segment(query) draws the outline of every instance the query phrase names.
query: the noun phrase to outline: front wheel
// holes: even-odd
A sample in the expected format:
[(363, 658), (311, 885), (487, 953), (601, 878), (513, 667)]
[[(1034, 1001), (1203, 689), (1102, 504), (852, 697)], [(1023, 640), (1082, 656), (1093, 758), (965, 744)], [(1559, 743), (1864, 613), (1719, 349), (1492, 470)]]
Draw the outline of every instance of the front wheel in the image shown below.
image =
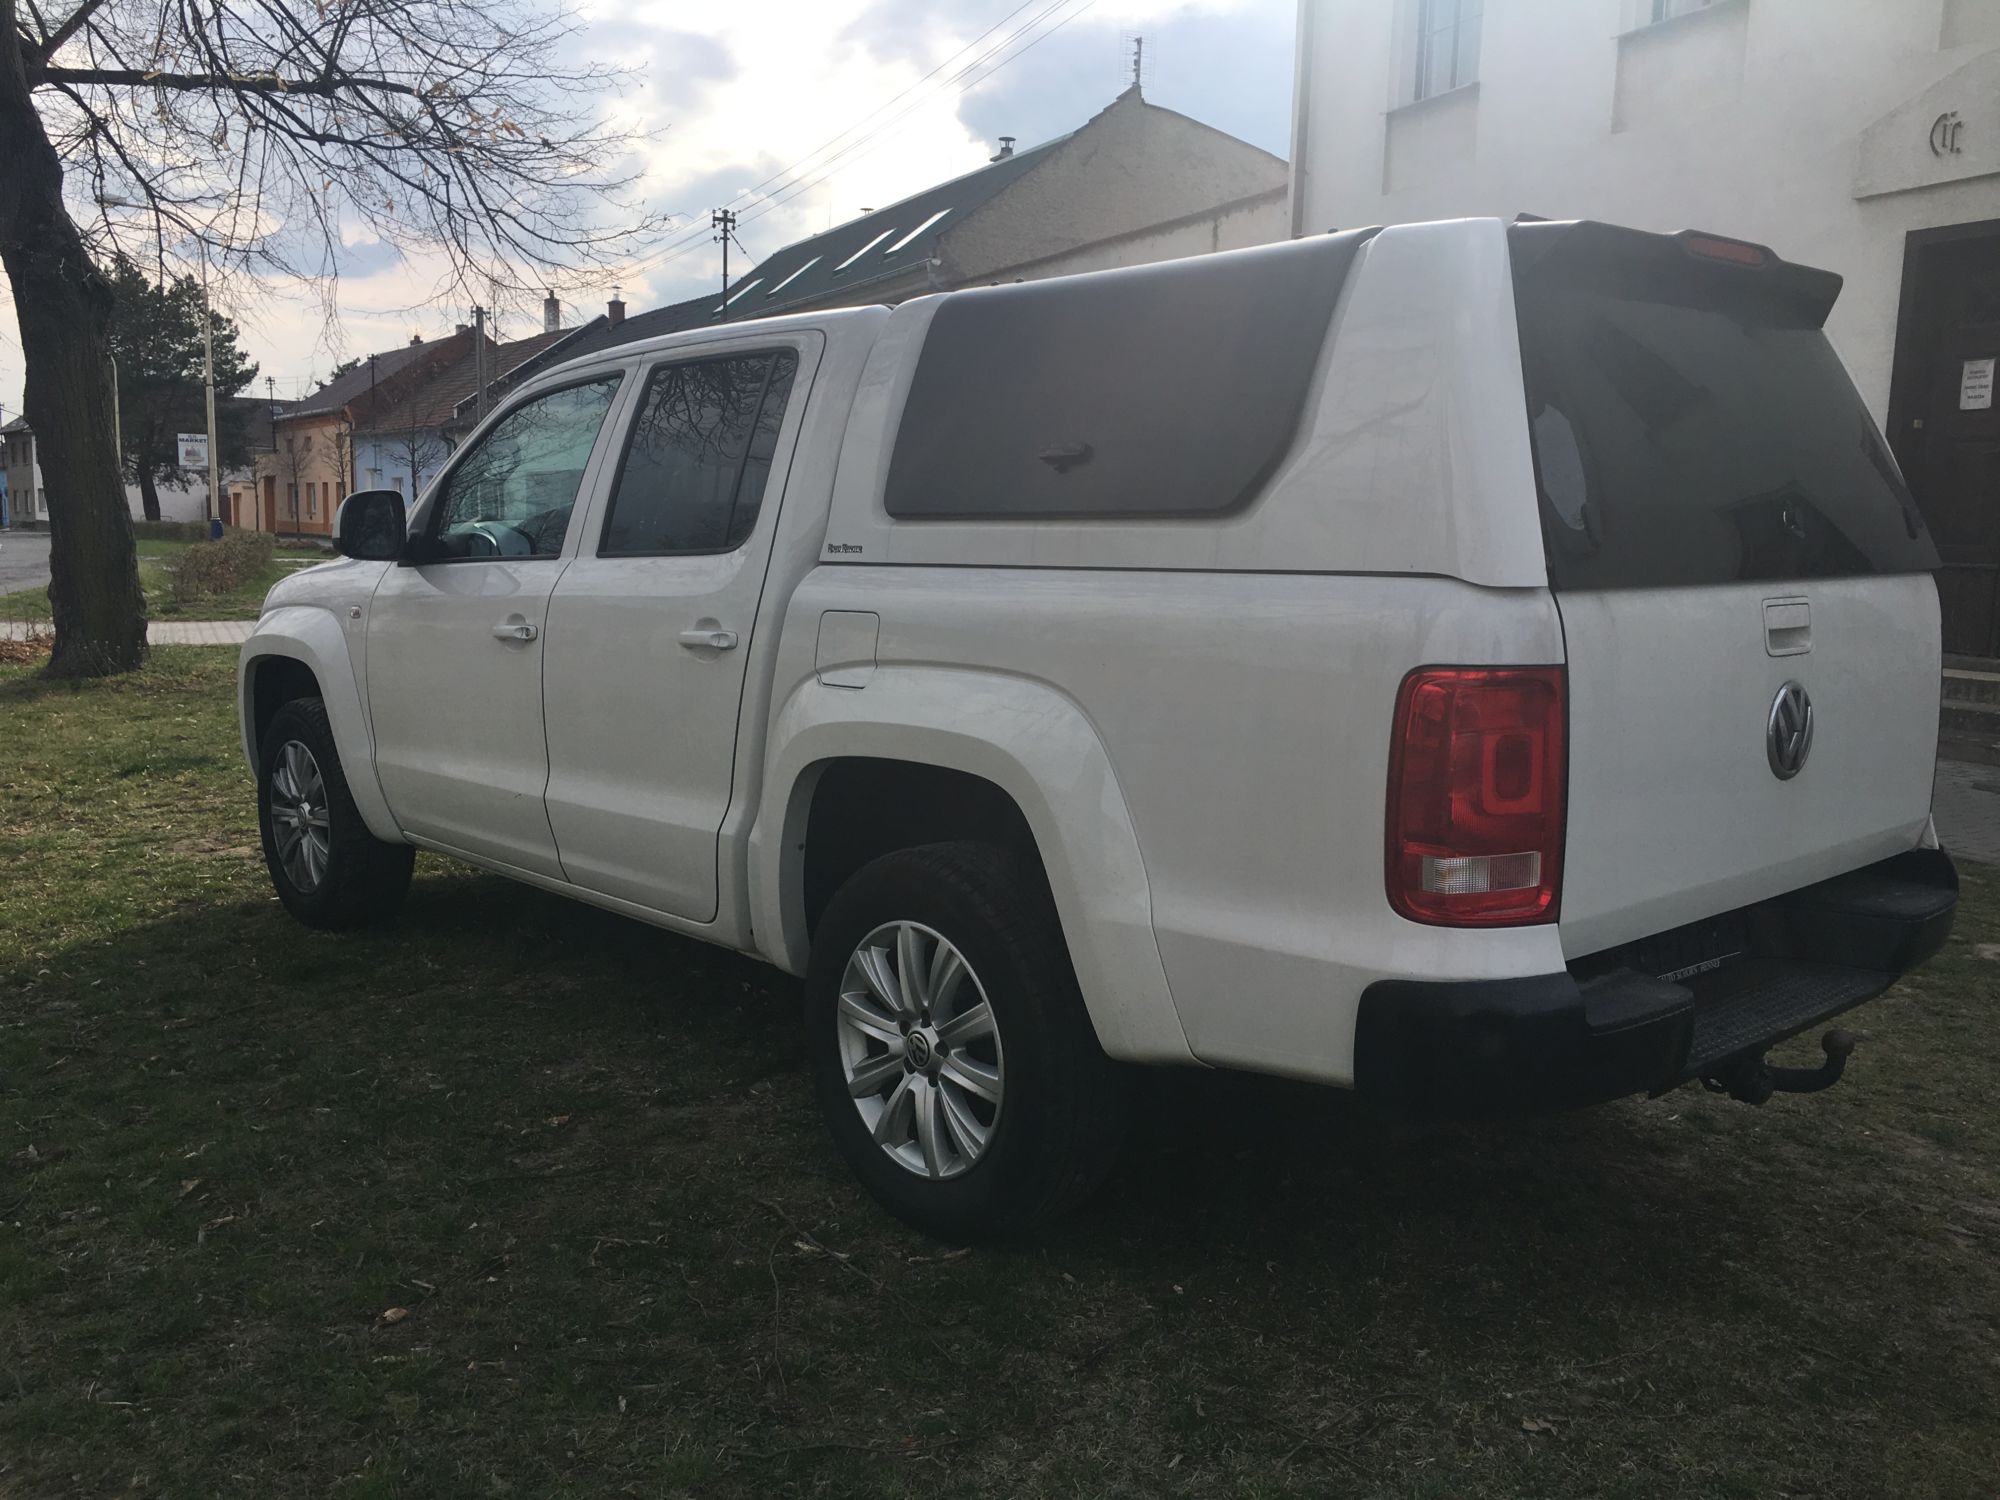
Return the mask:
[(381, 842), (370, 833), (351, 796), (323, 703), (317, 698), (299, 698), (285, 704), (275, 713), (260, 745), (259, 816), (263, 850), (273, 886), (289, 913), (308, 926), (335, 930), (382, 919), (396, 910), (410, 886), (415, 851), (409, 845)]
[(885, 855), (857, 872), (832, 898), (815, 935), (805, 994), (809, 1047), (820, 1104), (836, 1146), (867, 1189), (894, 1214), (935, 1236), (960, 1241), (989, 1238), (1031, 1227), (1083, 1199), (1110, 1170), (1123, 1137), (1130, 1092), (1126, 1072), (1103, 1054), (1082, 1004), (1052, 901), (1038, 869), (994, 846), (962, 843), (926, 846)]

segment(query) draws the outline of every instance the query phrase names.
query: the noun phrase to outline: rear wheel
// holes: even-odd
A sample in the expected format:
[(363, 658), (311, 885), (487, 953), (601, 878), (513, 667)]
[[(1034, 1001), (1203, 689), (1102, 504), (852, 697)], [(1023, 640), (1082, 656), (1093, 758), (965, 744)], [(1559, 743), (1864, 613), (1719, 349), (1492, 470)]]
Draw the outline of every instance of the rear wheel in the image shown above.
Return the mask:
[(369, 832), (351, 796), (323, 704), (319, 698), (300, 698), (284, 704), (273, 717), (260, 747), (259, 820), (266, 863), (277, 895), (293, 916), (310, 926), (334, 930), (386, 918), (400, 905), (411, 879), (415, 851), (410, 846), (379, 841)]
[(923, 1230), (954, 1241), (988, 1238), (1030, 1227), (1082, 1199), (1109, 1171), (1123, 1136), (1130, 1091), (1126, 1072), (1104, 1056), (1084, 1011), (1054, 909), (1038, 870), (1000, 848), (964, 843), (932, 845), (885, 855), (860, 870), (836, 893), (819, 925), (806, 985), (807, 1025), (817, 1093), (834, 1143), (866, 1187), (893, 1213)]

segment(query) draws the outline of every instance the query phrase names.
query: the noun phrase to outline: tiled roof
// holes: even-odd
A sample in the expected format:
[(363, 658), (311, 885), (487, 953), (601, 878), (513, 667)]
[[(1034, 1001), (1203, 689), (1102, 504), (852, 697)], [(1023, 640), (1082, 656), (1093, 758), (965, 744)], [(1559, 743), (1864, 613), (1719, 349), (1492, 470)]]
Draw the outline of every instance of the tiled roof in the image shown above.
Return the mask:
[(422, 356), (436, 352), (438, 345), (421, 343), (363, 356), (356, 368), (298, 399), (290, 411), (280, 415), (288, 417), (302, 417), (335, 412), (366, 393), (383, 379), (395, 374)]
[[(827, 305), (842, 300), (871, 301), (870, 284), (918, 268), (932, 255), (936, 240), (966, 215), (995, 197), (1070, 137), (1065, 134), (779, 250), (730, 286), (728, 321), (770, 316), (803, 306)], [(716, 323), (722, 296), (712, 293), (630, 317), (617, 325), (594, 328), (562, 351), (564, 359), (635, 341)]]
[[(431, 431), (450, 424), (460, 405), (469, 406), (478, 384), (475, 360), (468, 347), (467, 354), (410, 388), (400, 401), (385, 403), (381, 413), (361, 419), (364, 430), (376, 432)], [(578, 333), (577, 329), (565, 329), (489, 347), (487, 359), (488, 385), (500, 384), (535, 357)]]
[(999, 194), (1069, 138), (1067, 134), (951, 180), (775, 253), (731, 287), (728, 309), (729, 320), (771, 315), (794, 306), (823, 304), (852, 292), (856, 301), (868, 301), (866, 286), (871, 282), (920, 266), (932, 255), (937, 238), (954, 227), (958, 221)]
[(712, 292), (704, 296), (630, 316), (615, 325), (601, 318), (585, 328), (575, 343), (562, 348), (561, 358), (566, 360), (620, 345), (705, 325), (710, 322), (718, 296)]

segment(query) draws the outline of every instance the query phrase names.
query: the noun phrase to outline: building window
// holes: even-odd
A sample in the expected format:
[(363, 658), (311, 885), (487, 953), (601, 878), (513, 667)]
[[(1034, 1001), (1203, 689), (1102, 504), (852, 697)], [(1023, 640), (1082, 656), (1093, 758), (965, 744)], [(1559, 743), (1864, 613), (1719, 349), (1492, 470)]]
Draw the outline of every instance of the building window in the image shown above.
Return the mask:
[[(1422, 100), (1477, 82), (1483, 0), (1416, 0), (1417, 35), (1413, 100)], [(1656, 4), (1682, 2), (1678, 0), (1654, 0)]]
[(314, 482), (308, 482), (305, 487), (306, 492), (307, 514), (308, 519), (315, 519), (317, 515), (318, 485)]
[(1649, 24), (1654, 24), (1705, 9), (1714, 4), (1718, 0), (1648, 0)]

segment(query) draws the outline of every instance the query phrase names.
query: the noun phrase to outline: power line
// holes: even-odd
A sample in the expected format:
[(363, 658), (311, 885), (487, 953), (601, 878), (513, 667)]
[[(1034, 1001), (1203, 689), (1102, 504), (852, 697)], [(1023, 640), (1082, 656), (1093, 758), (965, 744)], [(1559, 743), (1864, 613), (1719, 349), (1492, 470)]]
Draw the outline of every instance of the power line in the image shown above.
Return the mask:
[[(746, 224), (827, 180), (835, 164), (882, 143), (886, 131), (944, 90), (973, 74), (1074, 0), (1052, 0), (1027, 21), (990, 46), (906, 106), (808, 170), (819, 175), (799, 179), (766, 196), (754, 211), (741, 216)], [(997, 62), (966, 87), (977, 87), (1089, 10), (1098, 0), (1085, 0), (1075, 10)], [(703, 231), (695, 229), (629, 269), (628, 275), (658, 269), (700, 249), (704, 241)], [(828, 147), (909, 95), (977, 44), (977, 38), (915, 84), (828, 143)], [(826, 149), (825, 145), (785, 170), (766, 179), (760, 188), (789, 175)], [(982, 39), (1024, 9), (1024, 4), (980, 35)], [(737, 202), (749, 195), (746, 191), (730, 201)]]
[[(772, 184), (799, 171), (808, 169), (808, 163), (866, 125), (877, 116), (904, 100), (976, 47), (995, 31), (1038, 1), (1022, 0), (1014, 8), (898, 94), (799, 159), (732, 198), (729, 207), (753, 197)], [(680, 256), (667, 252), (692, 250), (702, 242), (700, 232), (695, 228), (655, 254), (666, 258), (656, 261), (661, 265)], [(1012, 34), (1017, 38), (1057, 5), (1051, 5)], [(654, 262), (642, 259), (632, 270), (641, 272)], [(691, 212), (674, 216), (692, 219)], [(1068, 0), (1057, 0), (1058, 5)]]
[[(1098, 0), (1085, 0), (1074, 11), (1003, 59), (968, 86), (968, 92), (1061, 30), (1094, 6)], [(826, 171), (821, 176), (798, 183), (771, 195), (754, 212), (744, 215), (743, 222), (748, 223), (826, 180), (833, 173)], [(850, 150), (865, 145), (869, 138), (866, 137), (821, 165), (829, 168)], [(967, 75), (983, 61), (984, 56), (948, 80), (947, 84)], [(915, 110), (923, 101), (918, 101), (884, 124), (884, 128)], [(1018, 39), (1018, 33), (984, 54), (988, 58)], [(1057, 0), (1036, 18), (1049, 14), (1073, 0)], [(878, 140), (875, 145), (886, 143)]]

